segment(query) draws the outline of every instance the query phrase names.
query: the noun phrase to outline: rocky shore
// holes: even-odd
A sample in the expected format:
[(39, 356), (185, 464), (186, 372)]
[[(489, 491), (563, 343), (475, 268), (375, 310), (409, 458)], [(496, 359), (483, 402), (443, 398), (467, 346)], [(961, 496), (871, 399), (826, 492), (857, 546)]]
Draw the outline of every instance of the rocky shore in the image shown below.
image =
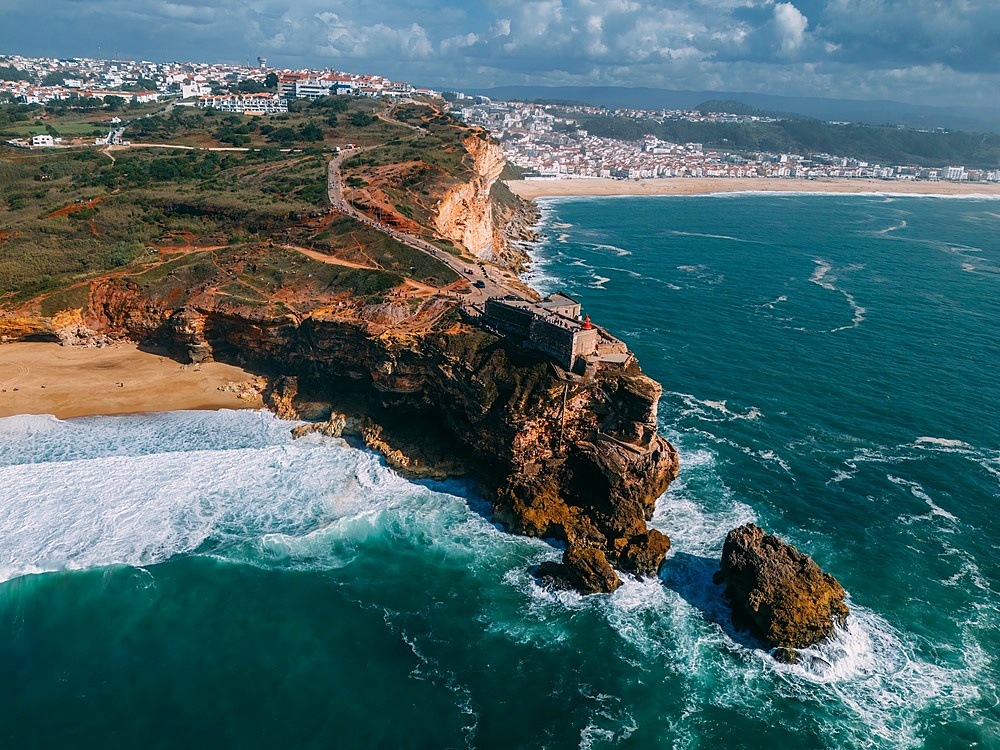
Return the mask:
[[(62, 340), (69, 329), (91, 331), (98, 336), (166, 347), (180, 362), (220, 362), (245, 368), (268, 378), (265, 402), (280, 416), (313, 422), (302, 430), (351, 437), (382, 453), (389, 464), (411, 477), (438, 477), (464, 473), (474, 477), (492, 503), (495, 519), (513, 533), (556, 540), (566, 546), (561, 561), (543, 564), (536, 573), (543, 585), (589, 593), (614, 591), (621, 583), (620, 575), (657, 576), (671, 544), (667, 536), (648, 526), (656, 500), (678, 474), (678, 452), (657, 431), (657, 409), (662, 387), (643, 373), (633, 357), (622, 357), (616, 365), (568, 373), (545, 355), (476, 325), (460, 314), (461, 294), (438, 290), (409, 295), (404, 289), (385, 292), (331, 291), (318, 281), (328, 269), (321, 260), (268, 243), (187, 255), (166, 273), (156, 268), (133, 277), (117, 273), (89, 281), (84, 306), (44, 316), (31, 304), (0, 315), (0, 335), (6, 340)], [(457, 242), (476, 243), (467, 253), (507, 274), (523, 269), (538, 210), (497, 182), (499, 148), (478, 145), (474, 160), (484, 171), (465, 189), (451, 189), (441, 201), (440, 230)], [(723, 572), (737, 615), (767, 642), (796, 649), (827, 636), (847, 612), (831, 585), (818, 610), (831, 626), (792, 613), (775, 632), (744, 604), (761, 598), (744, 584), (748, 575), (735, 562), (724, 560)], [(771, 599), (807, 608), (817, 572), (789, 552), (788, 576), (772, 584)], [(225, 292), (236, 278), (265, 283), (264, 268), (278, 268), (275, 292), (266, 301), (251, 301)], [(805, 591), (802, 595), (782, 599), (781, 590)]]

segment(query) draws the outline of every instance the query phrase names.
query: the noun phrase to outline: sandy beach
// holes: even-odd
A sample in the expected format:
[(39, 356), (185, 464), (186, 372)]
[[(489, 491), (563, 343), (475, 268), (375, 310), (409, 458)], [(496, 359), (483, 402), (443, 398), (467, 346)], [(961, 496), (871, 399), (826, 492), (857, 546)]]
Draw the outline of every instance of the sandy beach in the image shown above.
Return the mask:
[(969, 195), (1000, 196), (1000, 184), (937, 182), (921, 181), (917, 182), (873, 180), (831, 179), (824, 180), (745, 178), (687, 178), (623, 180), (583, 178), (551, 180), (514, 180), (506, 183), (515, 194), (527, 199), (546, 197), (643, 195), (691, 195), (736, 192), (796, 192), (852, 194), (879, 193), (956, 196)]
[(228, 408), (233, 409), (260, 408), (262, 404), (258, 396), (245, 400), (230, 390), (218, 390), (232, 383), (249, 383), (256, 377), (237, 367), (212, 361), (199, 365), (184, 365), (164, 355), (139, 350), (135, 344), (122, 344), (105, 348), (65, 347), (52, 343), (12, 343), (0, 345), (0, 417), (24, 414), (51, 414), (59, 418), (161, 411)]

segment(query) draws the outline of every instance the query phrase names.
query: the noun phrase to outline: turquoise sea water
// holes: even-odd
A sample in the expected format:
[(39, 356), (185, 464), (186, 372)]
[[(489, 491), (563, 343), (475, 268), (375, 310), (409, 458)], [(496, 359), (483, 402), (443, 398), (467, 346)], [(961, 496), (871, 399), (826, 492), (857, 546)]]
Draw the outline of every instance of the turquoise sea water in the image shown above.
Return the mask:
[[(683, 473), (658, 504), (654, 522), (675, 544), (659, 581), (629, 581), (610, 598), (547, 594), (534, 586), (526, 567), (560, 554), (544, 542), (509, 536), (490, 524), (487, 504), (463, 483), (410, 483), (387, 471), (377, 457), (316, 436), (292, 442), (287, 424), (259, 412), (201, 412), (60, 421), (44, 416), (0, 419), (0, 741), (0, 747), (841, 748), (1000, 748), (1000, 521), (1000, 384), (1000, 201), (922, 198), (733, 195), (701, 197), (560, 200), (544, 203), (544, 232), (530, 279), (543, 291), (562, 289), (579, 298), (593, 319), (621, 335), (665, 389), (658, 420), (682, 453)], [(752, 520), (811, 554), (846, 587), (852, 612), (848, 628), (792, 666), (778, 664), (731, 626), (712, 574), (727, 530)]]

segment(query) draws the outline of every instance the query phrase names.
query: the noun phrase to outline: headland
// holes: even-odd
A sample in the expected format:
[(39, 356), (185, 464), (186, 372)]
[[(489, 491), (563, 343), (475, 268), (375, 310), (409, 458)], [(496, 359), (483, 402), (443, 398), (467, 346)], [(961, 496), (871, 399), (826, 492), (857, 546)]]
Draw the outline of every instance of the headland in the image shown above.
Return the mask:
[[(561, 297), (544, 299), (518, 280), (537, 211), (498, 182), (505, 163), (501, 147), (486, 132), (447, 117), (434, 101), (386, 104), (372, 118), (368, 104), (331, 98), (297, 104), (295, 138), (323, 134), (326, 147), (284, 151), (264, 147), (223, 155), (203, 148), (176, 154), (159, 145), (106, 154), (59, 152), (14, 168), (15, 210), (0, 240), (0, 261), (10, 274), (0, 302), (0, 346), (45, 346), (57, 367), (61, 350), (122, 341), (171, 353), (157, 374), (137, 357), (127, 364), (90, 348), (67, 367), (86, 362), (75, 397), (66, 390), (72, 377), (15, 365), (13, 378), (62, 395), (58, 403), (38, 397), (9, 411), (51, 411), (61, 415), (209, 406), (220, 393), (216, 381), (185, 384), (184, 378), (219, 363), (237, 368), (218, 373), (226, 380), (246, 380), (245, 370), (265, 379), (263, 402), (280, 417), (312, 421), (324, 434), (349, 436), (382, 453), (390, 465), (411, 476), (469, 475), (492, 501), (495, 517), (513, 532), (564, 541), (567, 554), (542, 573), (553, 586), (608, 592), (621, 584), (616, 571), (655, 576), (670, 546), (667, 536), (648, 526), (657, 499), (678, 473), (677, 452), (656, 430), (660, 385), (646, 376), (624, 344), (582, 315), (578, 301)], [(220, 137), (211, 114), (173, 110), (141, 118), (133, 143), (163, 132), (198, 132), (205, 139)], [(247, 116), (239, 127), (265, 147), (270, 133)]]
[[(51, 412), (57, 416), (265, 404), (280, 417), (311, 422), (292, 431), (351, 438), (379, 452), (401, 473), (424, 478), (468, 474), (492, 502), (494, 518), (514, 533), (556, 540), (565, 545), (561, 562), (547, 561), (534, 572), (545, 586), (608, 593), (622, 585), (620, 575), (658, 576), (671, 545), (668, 536), (649, 525), (658, 499), (679, 473), (678, 451), (658, 432), (657, 409), (662, 387), (643, 373), (626, 344), (584, 314), (578, 301), (560, 293), (543, 298), (518, 280), (538, 211), (498, 180), (506, 164), (501, 147), (487, 132), (449, 118), (434, 101), (387, 104), (372, 118), (365, 103), (323, 98), (296, 106), (299, 128), (288, 137), (329, 140), (328, 147), (301, 149), (250, 148), (237, 154), (192, 148), (180, 157), (159, 145), (100, 154), (93, 151), (47, 154), (39, 164), (10, 159), (5, 197), (10, 221), (0, 237), (0, 325), (2, 413)], [(137, 134), (198, 131), (200, 138), (221, 138), (228, 131), (210, 130), (214, 115), (165, 110), (142, 118)], [(247, 116), (228, 121), (252, 142), (272, 133)], [(135, 347), (169, 353), (172, 359), (143, 354)], [(348, 126), (337, 116), (353, 109)]]
[(699, 195), (742, 192), (856, 194), (889, 194), (960, 197), (982, 195), (1000, 197), (1000, 184), (917, 181), (846, 179), (817, 180), (786, 178), (680, 178), (625, 180), (594, 178), (512, 180), (507, 183), (511, 191), (520, 197), (528, 200), (543, 197), (606, 196)]

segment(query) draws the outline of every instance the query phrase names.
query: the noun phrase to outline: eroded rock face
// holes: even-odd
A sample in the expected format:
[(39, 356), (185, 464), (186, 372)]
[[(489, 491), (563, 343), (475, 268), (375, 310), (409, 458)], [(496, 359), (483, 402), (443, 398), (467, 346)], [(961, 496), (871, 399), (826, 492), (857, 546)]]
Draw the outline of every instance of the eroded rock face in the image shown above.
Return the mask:
[(648, 531), (630, 538), (619, 558), (619, 564), (625, 570), (640, 576), (652, 577), (657, 575), (664, 562), (666, 554), (670, 548), (670, 540), (666, 535), (655, 529), (649, 529)]
[(812, 559), (753, 524), (748, 524), (729, 532), (723, 548), (721, 568), (715, 577), (716, 583), (726, 583), (725, 593), (731, 604), (736, 624), (746, 624), (754, 634), (770, 646), (785, 650), (808, 647), (829, 637), (837, 624), (844, 625), (849, 611), (844, 603), (845, 591), (832, 576), (823, 572)]
[(503, 169), (505, 162), (501, 146), (491, 139), (476, 133), (465, 139), (464, 146), (474, 160), (476, 177), (448, 190), (442, 198), (437, 208), (435, 227), (442, 235), (460, 244), (473, 254), (489, 258), (494, 245), (493, 207), (490, 198), (490, 191)]
[(564, 552), (561, 563), (547, 562), (539, 566), (538, 575), (543, 584), (556, 588), (577, 590), (583, 593), (611, 593), (620, 586), (621, 582), (602, 550), (591, 547), (571, 547)]
[[(418, 302), (389, 294), (372, 301), (368, 295), (330, 292), (301, 276), (287, 282), (265, 304), (250, 304), (223, 291), (234, 277), (286, 252), (269, 243), (219, 252), (155, 280), (112, 275), (92, 281), (88, 305), (73, 318), (99, 333), (167, 346), (184, 361), (217, 360), (245, 366), (271, 377), (268, 402), (282, 418), (329, 419), (331, 405), (344, 397), (373, 419), (354, 431), (366, 444), (383, 452), (399, 470), (422, 477), (468, 465), (492, 500), (495, 517), (513, 532), (565, 540), (567, 574), (558, 577), (584, 592), (610, 591), (620, 583), (613, 567), (638, 575), (656, 575), (670, 546), (668, 538), (647, 528), (656, 499), (677, 474), (676, 450), (656, 432), (656, 410), (661, 388), (635, 365), (576, 378), (560, 372), (542, 357), (461, 320), (457, 300), (440, 294)], [(477, 133), (464, 143), (475, 164), (476, 178), (443, 194), (436, 223), (441, 234), (463, 244), (470, 252), (512, 268), (520, 267), (524, 253), (511, 246), (511, 239), (526, 239), (526, 208), (493, 188), (503, 165), (502, 148)], [(0, 318), (0, 338), (24, 337), (32, 331), (30, 319)], [(421, 454), (413, 448), (432, 432), (440, 438), (441, 450)], [(421, 432), (417, 439), (400, 428), (403, 422)], [(54, 322), (37, 323), (38, 330), (50, 330)]]

